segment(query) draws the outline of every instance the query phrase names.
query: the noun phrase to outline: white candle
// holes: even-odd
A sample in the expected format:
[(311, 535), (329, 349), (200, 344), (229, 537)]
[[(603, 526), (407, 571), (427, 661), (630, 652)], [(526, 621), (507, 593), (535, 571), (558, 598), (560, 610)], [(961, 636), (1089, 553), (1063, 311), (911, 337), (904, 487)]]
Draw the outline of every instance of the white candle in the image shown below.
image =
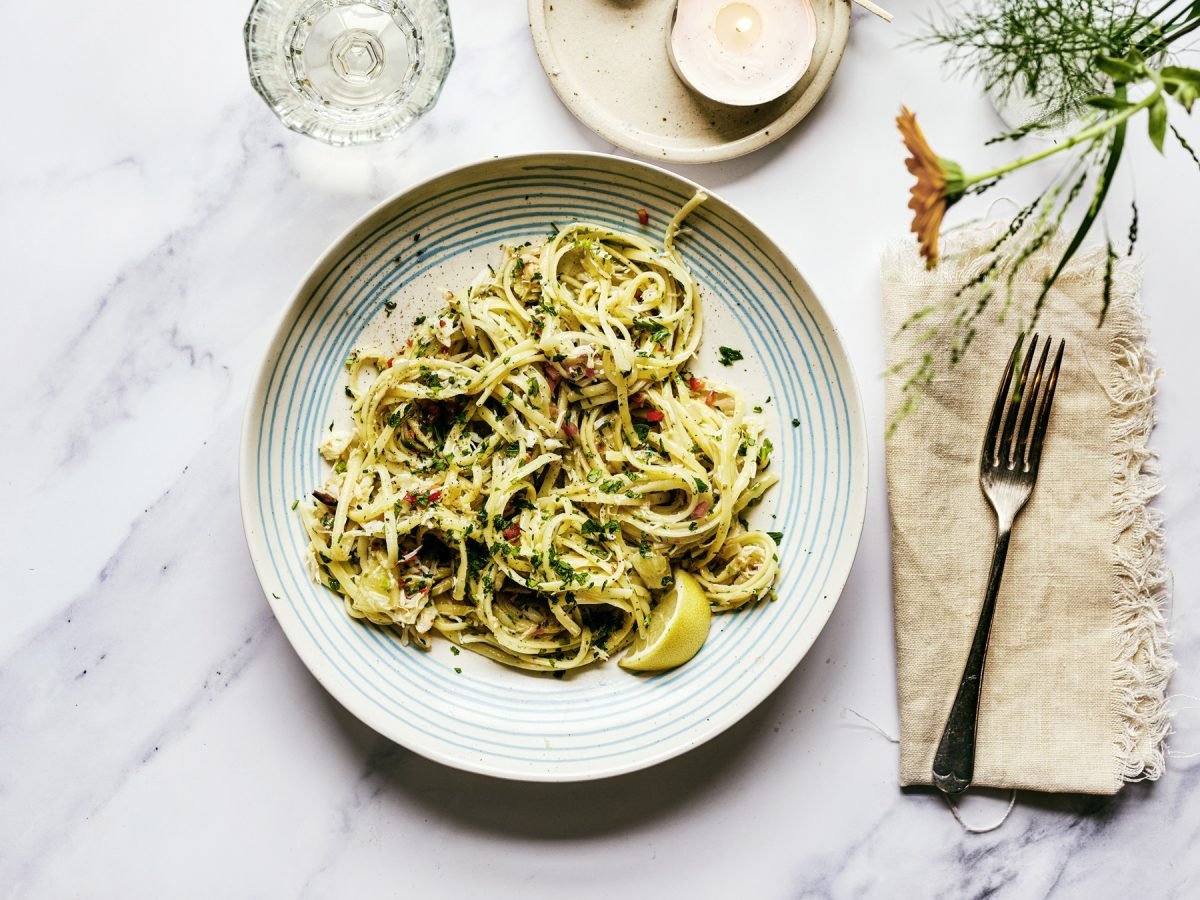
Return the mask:
[(668, 38), (669, 54), (678, 76), (694, 90), (718, 102), (738, 106), (752, 106), (773, 100), (790, 90), (806, 72), (811, 62), (816, 34), (816, 21), (810, 0), (679, 0)]

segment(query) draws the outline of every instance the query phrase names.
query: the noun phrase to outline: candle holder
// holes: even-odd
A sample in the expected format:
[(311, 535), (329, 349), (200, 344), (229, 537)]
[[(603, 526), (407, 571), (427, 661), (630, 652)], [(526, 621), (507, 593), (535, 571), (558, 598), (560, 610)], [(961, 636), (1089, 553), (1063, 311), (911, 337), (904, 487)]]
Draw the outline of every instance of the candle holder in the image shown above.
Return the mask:
[(408, 127), (436, 103), (455, 54), (447, 0), (256, 0), (246, 21), (244, 36), (251, 80), (256, 90), (287, 127), (336, 146), (389, 139)]

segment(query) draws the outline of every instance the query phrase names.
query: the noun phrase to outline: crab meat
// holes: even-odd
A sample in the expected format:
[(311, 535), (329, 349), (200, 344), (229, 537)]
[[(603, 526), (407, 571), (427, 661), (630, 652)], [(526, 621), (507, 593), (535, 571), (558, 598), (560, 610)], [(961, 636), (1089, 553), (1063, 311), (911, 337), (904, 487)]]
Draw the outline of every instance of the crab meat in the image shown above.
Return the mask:
[(453, 341), (453, 336), (459, 331), (459, 322), (457, 317), (444, 316), (438, 318), (434, 326), (434, 333), (437, 338), (444, 348), (449, 348)]
[(353, 430), (336, 429), (328, 433), (320, 445), (319, 452), (328, 462), (335, 462), (342, 457), (354, 436)]

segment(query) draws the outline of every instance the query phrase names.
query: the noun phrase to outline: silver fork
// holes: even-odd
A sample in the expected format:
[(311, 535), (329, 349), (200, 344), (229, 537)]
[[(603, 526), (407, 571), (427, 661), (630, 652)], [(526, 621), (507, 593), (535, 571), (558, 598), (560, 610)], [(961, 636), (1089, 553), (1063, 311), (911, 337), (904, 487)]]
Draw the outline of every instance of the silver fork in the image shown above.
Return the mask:
[(958, 690), (935, 756), (932, 771), (934, 784), (945, 793), (958, 794), (966, 790), (973, 780), (979, 700), (990, 631), (1014, 520), (1030, 498), (1035, 482), (1065, 345), (1061, 340), (1051, 370), (1042, 380), (1052, 341), (1047, 339), (1030, 383), (1030, 371), (1039, 338), (1034, 335), (1014, 387), (1013, 376), (1025, 336), (1019, 336), (1006, 366), (985, 435), (981, 458), (980, 483), (997, 516), (997, 537), (984, 601)]

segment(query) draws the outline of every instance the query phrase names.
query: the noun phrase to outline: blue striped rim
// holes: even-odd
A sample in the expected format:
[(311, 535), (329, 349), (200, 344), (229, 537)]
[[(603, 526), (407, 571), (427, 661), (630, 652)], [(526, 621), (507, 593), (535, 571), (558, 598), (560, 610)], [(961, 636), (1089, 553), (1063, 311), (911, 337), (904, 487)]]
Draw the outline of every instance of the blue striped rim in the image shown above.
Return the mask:
[[(454, 221), (429, 231), (420, 215), (447, 217), (446, 205), (452, 198), (483, 194), (484, 200), (452, 206), (458, 215), (501, 203), (511, 209), (516, 194), (532, 194), (542, 187), (563, 187), (561, 173), (548, 182), (543, 175), (482, 179), (439, 192), (432, 189), (356, 242), (326, 268), (324, 276), (299, 309), (276, 360), (259, 418), (260, 436), (269, 410), (272, 418), (265, 447), (259, 442), (258, 471), (263, 532), (275, 545), (270, 548), (275, 574), (282, 584), (281, 559), (288, 559), (292, 609), (315, 643), (348, 682), (392, 716), (403, 715), (405, 725), (422, 731), (414, 717), (435, 730), (424, 729), (426, 736), (445, 742), (448, 718), (434, 719), (402, 692), (423, 685), (437, 692), (443, 703), (469, 686), (468, 700), (495, 710), (497, 703), (512, 697), (504, 711), (544, 725), (543, 718), (561, 724), (565, 703), (575, 704), (595, 693), (595, 686), (555, 683), (554, 694), (510, 688), (497, 692), (481, 679), (450, 676), (444, 663), (398, 647), (386, 633), (352, 624), (349, 634), (339, 605), (306, 583), (299, 557), (299, 532), (294, 522), (280, 525), (278, 511), (295, 496), (298, 486), (315, 483), (318, 477), (314, 438), (320, 429), (312, 420), (324, 413), (339, 366), (360, 328), (378, 308), (379, 298), (419, 278), (449, 257), (472, 247), (542, 232), (552, 215), (589, 218), (616, 227), (628, 227), (630, 209), (647, 203), (648, 193), (666, 202), (655, 214), (668, 216), (688, 194), (660, 190), (660, 185), (628, 174), (584, 166), (557, 167), (570, 181), (587, 183), (586, 199), (571, 194), (538, 194), (538, 199), (574, 204), (569, 214), (563, 208), (526, 205), (496, 220), (473, 219), (469, 227), (454, 230)], [(777, 404), (788, 454), (779, 453), (787, 477), (797, 492), (800, 488), (788, 458), (802, 459), (805, 439), (818, 448), (812, 431), (814, 417), (805, 413), (807, 435), (787, 428), (787, 419), (811, 400), (795, 368), (779, 362), (788, 350), (780, 338), (784, 328), (795, 345), (804, 349), (804, 363), (813, 402), (822, 401), (818, 409), (822, 434), (828, 441), (832, 427), (832, 449), (842, 451), (842, 441), (853, 429), (841, 378), (830, 379), (827, 363), (834, 365), (826, 338), (801, 295), (775, 259), (770, 260), (775, 272), (755, 273), (744, 260), (735, 261), (771, 303), (769, 309), (727, 263), (721, 263), (719, 245), (704, 235), (711, 231), (733, 241), (745, 257), (759, 263), (761, 255), (746, 245), (752, 239), (727, 217), (702, 207), (692, 221), (696, 234), (680, 245), (697, 275), (714, 294), (729, 303), (746, 302), (750, 309), (737, 309), (756, 356), (774, 365), (768, 369), (772, 395), (787, 402)], [(739, 664), (738, 653), (751, 646), (768, 657), (781, 641), (794, 638), (818, 603), (784, 601), (770, 610), (718, 620), (727, 626), (706, 652), (686, 668), (651, 680), (629, 679), (620, 685), (604, 687), (585, 712), (599, 710), (598, 702), (625, 710), (671, 705), (674, 721), (682, 723), (675, 733), (683, 734), (694, 727), (691, 708), (680, 711), (679, 702), (702, 701), (696, 714), (712, 718), (745, 693), (753, 679), (741, 679), (741, 690), (729, 684), (714, 691), (709, 683)], [(802, 538), (807, 530), (825, 529), (826, 542), (781, 582), (781, 595), (807, 594), (826, 577), (833, 562), (832, 552), (845, 534), (849, 495), (842, 495), (853, 473), (853, 446), (846, 445), (846, 470), (840, 452), (832, 460), (832, 472), (822, 471), (817, 514), (809, 516), (814, 492), (804, 483), (808, 506), (798, 532)], [(308, 373), (298, 396), (295, 383), (288, 397), (285, 416), (289, 438), (294, 439), (290, 470), (294, 473), (290, 484), (283, 482), (283, 471), (271, 465), (272, 459), (288, 468), (273, 443), (284, 381)], [(451, 746), (502, 757), (504, 748), (523, 751), (513, 759), (527, 760), (540, 731), (528, 743), (488, 742), (481, 735), (467, 741), (447, 741)], [(380, 259), (394, 257), (402, 238), (376, 248), (389, 235), (407, 234), (421, 226), (424, 247), (436, 247), (415, 265), (412, 254), (399, 253), (398, 264), (381, 266)], [(604, 742), (589, 741), (585, 749), (619, 746), (625, 748), (611, 753), (569, 757), (576, 762), (638, 751), (623, 736)], [(788, 535), (785, 552), (804, 543), (794, 537), (800, 504), (788, 504), (784, 528)], [(835, 522), (825, 521), (825, 489), (831, 474), (835, 480), (830, 509), (841, 516)], [(673, 734), (653, 729), (648, 747), (672, 739)], [(691, 694), (678, 698), (670, 695), (673, 685), (691, 685)], [(570, 729), (570, 737), (613, 733), (612, 726), (595, 732)], [(801, 342), (794, 319), (801, 310), (800, 325), (808, 339)], [(635, 194), (612, 189), (615, 177), (622, 188), (631, 183)], [(345, 315), (340, 326), (328, 327), (331, 315)], [(300, 412), (293, 412), (297, 396), (305, 398)], [(330, 297), (339, 280), (345, 280), (337, 297)], [(594, 715), (575, 716), (573, 721), (594, 721)], [(454, 718), (455, 731), (463, 732), (463, 720)], [(826, 404), (837, 406), (826, 423)], [(763, 636), (770, 626), (773, 634), (764, 648)], [(319, 344), (301, 339), (324, 334)], [(542, 713), (530, 719), (530, 702)], [(808, 572), (806, 585), (798, 585), (799, 575)], [(781, 622), (777, 609), (791, 607)], [(294, 359), (303, 342), (306, 345), (301, 360)], [(262, 478), (264, 455), (268, 466), (266, 482)], [(813, 370), (814, 357), (821, 375), (820, 381)], [(300, 333), (296, 328), (311, 309)], [(485, 224), (500, 227), (480, 233)], [(729, 664), (718, 672), (714, 667), (723, 661)], [(789, 304), (781, 305), (779, 297), (788, 296)], [(815, 460), (807, 461), (815, 477)], [(605, 207), (597, 198), (611, 198)]]

